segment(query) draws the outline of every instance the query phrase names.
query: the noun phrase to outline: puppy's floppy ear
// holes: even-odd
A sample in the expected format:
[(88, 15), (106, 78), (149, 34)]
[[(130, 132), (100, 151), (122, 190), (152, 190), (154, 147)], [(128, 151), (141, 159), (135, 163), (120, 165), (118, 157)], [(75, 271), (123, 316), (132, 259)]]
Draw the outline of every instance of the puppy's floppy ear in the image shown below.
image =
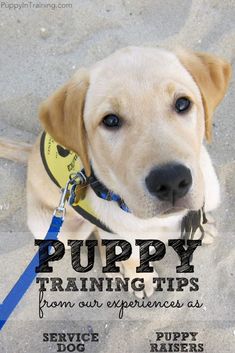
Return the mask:
[(205, 53), (197, 52), (193, 52), (180, 50), (176, 53), (179, 59), (184, 66), (191, 75), (197, 84), (200, 90), (203, 104), (204, 108), (205, 120), (205, 133), (207, 141), (211, 142), (212, 130), (212, 116), (215, 109), (220, 102), (223, 98), (226, 92), (231, 75), (231, 65), (224, 60), (213, 55)]
[(80, 69), (69, 82), (59, 89), (53, 94), (41, 105), (39, 114), (41, 122), (45, 130), (60, 144), (78, 154), (83, 164), (87, 176), (90, 176), (91, 170), (87, 150), (87, 141), (83, 118), (83, 111), (86, 93), (89, 85), (89, 79), (88, 72), (84, 69)]

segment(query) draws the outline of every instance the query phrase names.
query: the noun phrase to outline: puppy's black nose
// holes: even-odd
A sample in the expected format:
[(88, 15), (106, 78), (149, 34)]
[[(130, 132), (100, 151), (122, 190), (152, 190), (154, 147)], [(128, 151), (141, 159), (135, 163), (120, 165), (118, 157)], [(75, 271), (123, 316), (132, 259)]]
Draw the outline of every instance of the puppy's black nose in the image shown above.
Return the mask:
[(181, 198), (186, 195), (190, 188), (192, 184), (192, 177), (191, 173), (189, 169), (183, 165), (179, 164), (167, 164), (160, 167), (158, 167), (150, 171), (149, 175), (147, 176), (145, 180), (148, 191), (156, 196), (163, 201), (170, 201), (173, 205), (177, 199)]

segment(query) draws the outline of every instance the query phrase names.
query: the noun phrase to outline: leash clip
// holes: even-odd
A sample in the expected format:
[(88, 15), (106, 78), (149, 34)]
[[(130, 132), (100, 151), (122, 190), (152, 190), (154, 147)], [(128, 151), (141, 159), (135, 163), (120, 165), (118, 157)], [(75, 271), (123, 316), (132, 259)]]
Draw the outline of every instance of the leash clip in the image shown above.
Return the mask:
[[(64, 219), (65, 213), (66, 212), (65, 205), (68, 200), (71, 204), (70, 200), (71, 196), (73, 190), (76, 185), (85, 184), (87, 181), (86, 175), (82, 172), (84, 171), (81, 171), (77, 173), (72, 173), (69, 178), (64, 188), (61, 189), (61, 196), (60, 201), (58, 206), (54, 211), (53, 215), (60, 218)], [(69, 190), (70, 186), (72, 186), (71, 189), (72, 190)]]
[(61, 191), (61, 196), (60, 201), (58, 206), (54, 211), (53, 215), (60, 218), (64, 219), (65, 213), (65, 204), (68, 199), (69, 195), (68, 191), (70, 183), (70, 179), (66, 184), (65, 188), (62, 188)]

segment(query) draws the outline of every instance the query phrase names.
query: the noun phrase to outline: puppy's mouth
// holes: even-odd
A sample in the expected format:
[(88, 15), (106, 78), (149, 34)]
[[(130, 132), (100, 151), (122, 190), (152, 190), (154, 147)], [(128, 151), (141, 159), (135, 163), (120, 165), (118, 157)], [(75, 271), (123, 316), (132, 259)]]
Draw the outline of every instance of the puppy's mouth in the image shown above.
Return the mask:
[(187, 210), (186, 209), (182, 207), (173, 207), (169, 208), (157, 216), (162, 217), (171, 215), (175, 215), (182, 212), (183, 211)]

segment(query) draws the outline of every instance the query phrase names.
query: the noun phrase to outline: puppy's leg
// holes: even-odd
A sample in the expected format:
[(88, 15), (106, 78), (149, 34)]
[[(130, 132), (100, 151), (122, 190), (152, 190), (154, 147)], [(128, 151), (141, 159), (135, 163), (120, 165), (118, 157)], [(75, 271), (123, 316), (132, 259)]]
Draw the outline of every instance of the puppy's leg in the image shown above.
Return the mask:
[[(102, 241), (102, 239), (112, 239), (113, 235), (109, 235), (111, 234), (100, 229), (96, 228), (94, 234), (98, 242), (99, 254), (100, 254), (101, 262), (103, 267), (106, 266), (106, 254), (105, 247), (103, 247), (101, 243)], [(123, 268), (122, 263), (117, 264), (120, 268), (120, 272), (116, 273), (106, 273), (104, 274), (108, 277), (116, 278), (114, 277), (123, 277)]]
[[(134, 245), (134, 241), (133, 243), (130, 239), (126, 241), (129, 241), (132, 246), (132, 254), (130, 258), (126, 260), (121, 262), (117, 262), (117, 264), (120, 268), (120, 272), (116, 273), (106, 273), (107, 277), (117, 278), (115, 277), (129, 278), (129, 282), (136, 278), (142, 278), (144, 285), (144, 289), (134, 291), (130, 286), (129, 291), (134, 293), (138, 298), (150, 297), (154, 293), (154, 289), (156, 285), (153, 282), (153, 278), (158, 276), (157, 271), (156, 273), (155, 268), (152, 273), (136, 273), (136, 269), (139, 265), (139, 256), (138, 249)], [(105, 247), (101, 246), (101, 239), (115, 239), (119, 238), (121, 239), (119, 235), (111, 234), (102, 230), (96, 230), (95, 235), (99, 243), (99, 247), (102, 264), (104, 266), (106, 266), (106, 254)]]

